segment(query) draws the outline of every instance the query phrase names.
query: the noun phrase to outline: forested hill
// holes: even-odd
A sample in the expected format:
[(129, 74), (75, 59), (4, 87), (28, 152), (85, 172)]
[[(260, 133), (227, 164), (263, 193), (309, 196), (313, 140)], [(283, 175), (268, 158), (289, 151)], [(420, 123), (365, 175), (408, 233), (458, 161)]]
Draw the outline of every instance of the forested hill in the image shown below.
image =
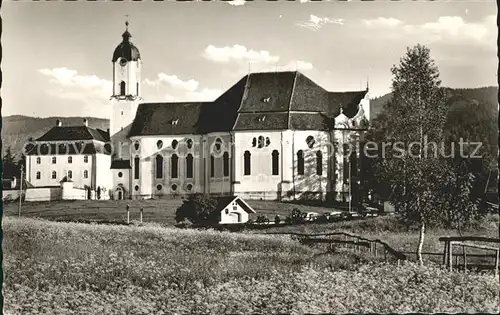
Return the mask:
[(2, 150), (2, 156), (4, 155), (6, 148), (11, 147), (13, 153), (15, 153), (18, 158), (22, 150), (23, 146), (31, 136), (34, 140), (42, 135), (55, 125), (58, 119), (62, 122), (63, 126), (70, 126), (83, 125), (83, 119), (87, 118), (89, 127), (98, 128), (105, 130), (109, 127), (109, 120), (105, 119), (89, 117), (51, 117), (43, 118), (18, 115), (2, 117), (2, 139), (3, 143)]
[[(461, 107), (465, 104), (485, 104), (489, 106), (486, 110), (494, 115), (498, 115), (498, 87), (480, 87), (482, 88), (459, 89), (445, 88), (449, 98), (451, 108)], [(372, 119), (378, 116), (383, 111), (383, 107), (386, 102), (390, 100), (391, 96), (391, 93), (389, 93), (371, 100), (371, 117)]]

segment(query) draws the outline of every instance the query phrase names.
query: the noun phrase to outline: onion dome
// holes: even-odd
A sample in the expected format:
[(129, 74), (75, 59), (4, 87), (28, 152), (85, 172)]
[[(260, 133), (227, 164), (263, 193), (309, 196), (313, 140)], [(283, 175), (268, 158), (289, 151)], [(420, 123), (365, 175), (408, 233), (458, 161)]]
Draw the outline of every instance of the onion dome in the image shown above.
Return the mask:
[(128, 25), (129, 25), (128, 21), (124, 24), (126, 25), (126, 29), (122, 36), (123, 40), (116, 48), (113, 54), (112, 62), (116, 62), (119, 58), (123, 58), (129, 61), (137, 61), (140, 57), (139, 49), (130, 42), (131, 35), (128, 30)]

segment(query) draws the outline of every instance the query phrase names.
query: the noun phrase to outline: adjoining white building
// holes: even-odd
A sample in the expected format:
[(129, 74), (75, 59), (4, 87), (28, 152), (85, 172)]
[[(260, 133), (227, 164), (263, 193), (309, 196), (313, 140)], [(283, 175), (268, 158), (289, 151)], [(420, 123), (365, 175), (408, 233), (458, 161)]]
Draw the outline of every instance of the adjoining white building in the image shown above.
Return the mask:
[[(36, 141), (37, 147), (53, 140), (65, 142), (92, 141), (95, 147), (91, 152), (75, 155), (73, 165), (65, 160), (58, 164), (51, 163), (52, 156), (47, 156), (42, 165), (35, 162), (40, 156), (32, 153), (29, 164), (30, 181), (35, 185), (52, 185), (70, 170), (76, 172), (72, 179), (76, 185), (104, 186), (114, 199), (135, 199), (199, 193), (238, 196), (251, 199), (325, 198), (329, 193), (338, 201), (346, 199), (349, 188), (349, 178), (353, 175), (346, 165), (353, 165), (342, 154), (346, 143), (355, 135), (363, 132), (364, 125), (370, 118), (370, 103), (367, 90), (348, 92), (328, 92), (298, 71), (251, 73), (242, 78), (214, 101), (170, 103), (138, 103), (142, 100), (140, 87), (142, 62), (138, 48), (131, 44), (128, 28), (122, 35), (123, 39), (114, 52), (112, 59), (113, 79), (112, 112), (110, 119), (110, 152), (106, 151), (107, 134), (82, 126), (73, 127), (90, 136), (82, 137), (71, 136), (68, 130), (60, 129), (52, 130)], [(80, 162), (86, 155), (92, 158), (92, 168)], [(52, 170), (56, 172), (55, 178), (50, 176)], [(82, 175), (87, 169), (88, 177)], [(57, 137), (49, 136), (57, 132)]]

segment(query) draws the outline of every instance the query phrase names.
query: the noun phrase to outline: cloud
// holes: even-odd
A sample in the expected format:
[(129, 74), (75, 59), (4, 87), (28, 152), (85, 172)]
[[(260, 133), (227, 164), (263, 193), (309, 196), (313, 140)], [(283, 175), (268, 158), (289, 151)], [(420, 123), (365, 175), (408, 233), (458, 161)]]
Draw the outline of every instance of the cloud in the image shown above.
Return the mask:
[(322, 27), (327, 24), (337, 24), (342, 25), (344, 24), (343, 19), (333, 19), (326, 17), (319, 17), (315, 15), (311, 14), (309, 20), (310, 21), (298, 23), (296, 25), (298, 26), (307, 28), (312, 30), (317, 31)]
[(222, 91), (216, 89), (204, 88), (200, 88), (200, 84), (196, 79), (183, 80), (175, 75), (170, 75), (160, 72), (155, 80), (145, 79), (144, 84), (145, 94), (148, 101), (170, 102), (193, 101), (209, 101), (213, 100), (222, 94)]
[(246, 1), (244, 0), (234, 0), (230, 1), (224, 1), (227, 3), (233, 6), (242, 6), (246, 4)]
[(95, 75), (80, 75), (76, 70), (72, 70), (65, 67), (59, 67), (61, 68), (45, 69), (39, 69), (38, 72), (43, 75), (49, 78), (50, 87), (47, 91), (47, 93), (57, 98), (82, 102), (88, 105), (107, 104), (112, 92), (112, 82), (101, 78)]
[[(426, 23), (420, 26), (413, 27), (409, 26), (405, 29), (408, 31), (422, 31), (432, 33), (443, 39), (447, 37), (457, 38), (457, 37), (474, 39), (475, 40), (483, 40), (488, 34), (488, 29), (486, 23), (466, 23), (462, 17), (456, 16), (444, 16), (439, 18), (437, 22)], [(484, 21), (485, 22), (489, 21), (487, 17)]]
[(279, 71), (308, 71), (314, 69), (314, 67), (312, 63), (304, 61), (299, 60), (295, 60), (283, 65), (284, 64), (269, 65), (265, 65), (261, 67), (252, 67), (252, 72), (258, 72)]
[(192, 92), (198, 89), (199, 85), (199, 82), (193, 79), (188, 80), (184, 81), (175, 75), (168, 75), (164, 73), (159, 73), (156, 80), (152, 80), (146, 79), (144, 81), (145, 84), (153, 86), (158, 86), (162, 84), (166, 84), (174, 88), (177, 88)]
[(370, 27), (395, 27), (403, 24), (403, 21), (400, 20), (392, 17), (388, 18), (382, 17), (375, 18), (377, 19), (363, 20), (364, 24)]
[(204, 51), (203, 57), (209, 60), (216, 62), (225, 63), (233, 61), (249, 63), (275, 63), (279, 60), (279, 56), (272, 56), (268, 51), (262, 50), (258, 51), (252, 50), (240, 45), (227, 46), (223, 47), (216, 47), (212, 45), (208, 45)]

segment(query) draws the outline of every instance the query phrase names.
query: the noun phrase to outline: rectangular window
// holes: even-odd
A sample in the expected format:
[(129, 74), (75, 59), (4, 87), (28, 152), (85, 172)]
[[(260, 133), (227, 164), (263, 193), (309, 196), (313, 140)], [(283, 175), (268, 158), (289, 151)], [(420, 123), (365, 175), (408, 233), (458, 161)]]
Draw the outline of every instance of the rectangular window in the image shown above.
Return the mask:
[(36, 158), (36, 163), (39, 164), (41, 164), (41, 158), (39, 157)]
[(210, 160), (210, 177), (214, 177), (215, 169), (215, 159), (213, 155), (211, 155)]
[(72, 162), (72, 158), (70, 155), (68, 158), (68, 163), (71, 164)]
[(72, 179), (72, 171), (68, 171), (68, 179)]
[(86, 169), (83, 174), (85, 179), (89, 178), (88, 177), (88, 172)]
[(88, 163), (88, 156), (84, 156), (84, 163)]
[(38, 172), (36, 172), (36, 178), (37, 180), (41, 179), (41, 174), (38, 170)]
[(139, 179), (139, 173), (140, 161), (139, 157), (135, 157), (134, 160), (134, 179)]
[(52, 157), (52, 164), (56, 164), (56, 160), (57, 161), (56, 157)]
[(229, 176), (229, 153), (227, 152), (226, 151), (223, 155), (223, 176), (225, 176), (225, 177)]

